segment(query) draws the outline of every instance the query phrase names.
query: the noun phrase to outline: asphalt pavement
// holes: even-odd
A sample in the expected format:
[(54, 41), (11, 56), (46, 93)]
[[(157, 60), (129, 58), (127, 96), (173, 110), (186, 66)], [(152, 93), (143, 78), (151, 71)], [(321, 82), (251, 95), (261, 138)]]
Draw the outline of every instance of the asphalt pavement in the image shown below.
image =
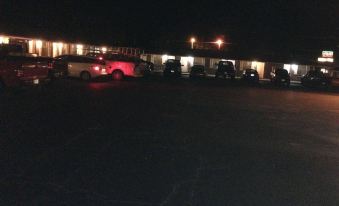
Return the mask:
[(192, 81), (187, 79), (167, 80), (160, 78), (145, 79), (133, 79), (120, 82), (101, 80), (88, 83), (73, 79), (61, 80), (47, 87), (8, 91), (0, 96), (0, 163), (0, 205), (156, 205), (160, 206), (173, 205), (213, 206), (238, 205), (328, 205), (339, 205), (339, 92), (307, 89), (295, 84), (288, 88), (270, 86), (267, 82), (260, 85), (247, 85), (238, 81), (234, 82), (212, 79)]

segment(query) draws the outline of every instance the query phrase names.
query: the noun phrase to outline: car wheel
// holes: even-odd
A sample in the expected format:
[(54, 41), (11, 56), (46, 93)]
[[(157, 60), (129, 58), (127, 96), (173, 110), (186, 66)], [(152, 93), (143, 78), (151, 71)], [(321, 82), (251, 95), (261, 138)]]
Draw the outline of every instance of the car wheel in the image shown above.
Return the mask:
[(81, 80), (85, 81), (89, 81), (91, 78), (91, 76), (89, 72), (85, 71), (81, 73), (80, 76)]
[(285, 86), (290, 87), (290, 81), (285, 84), (287, 85)]
[(123, 80), (124, 76), (123, 72), (119, 70), (115, 70), (112, 74), (112, 79), (118, 81), (119, 81)]

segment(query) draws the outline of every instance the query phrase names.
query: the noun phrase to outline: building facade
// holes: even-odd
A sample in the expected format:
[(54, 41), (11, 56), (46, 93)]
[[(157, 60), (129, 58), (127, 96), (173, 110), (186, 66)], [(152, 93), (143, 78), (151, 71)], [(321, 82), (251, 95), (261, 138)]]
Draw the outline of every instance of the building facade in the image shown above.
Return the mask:
[(165, 63), (167, 59), (173, 59), (180, 60), (182, 67), (182, 73), (190, 73), (190, 68), (194, 65), (201, 65), (205, 66), (208, 74), (214, 75), (216, 71), (218, 62), (222, 60), (227, 60), (233, 62), (236, 68), (237, 76), (241, 76), (245, 69), (254, 69), (258, 71), (260, 79), (269, 79), (271, 72), (278, 68), (283, 68), (287, 70), (290, 74), (291, 80), (296, 81), (300, 81), (300, 78), (304, 75), (310, 70), (315, 68), (315, 67), (319, 68), (320, 67), (325, 74), (331, 67), (331, 65), (322, 65), (302, 64), (298, 64), (291, 62), (284, 62), (262, 61), (253, 60), (237, 59), (219, 58), (205, 57), (185, 56), (181, 56), (165, 54), (144, 54), (140, 56), (143, 60), (152, 62), (155, 66), (155, 70), (162, 71)]
[(112, 52), (122, 53), (123, 54), (137, 56), (141, 55), (144, 51), (138, 48), (119, 47), (107, 46), (103, 46), (93, 45), (78, 43), (73, 43), (61, 41), (45, 40), (41, 39), (24, 37), (5, 35), (0, 35), (0, 44), (12, 44), (21, 45), (24, 51), (27, 53), (37, 54), (39, 56), (51, 57), (55, 57), (61, 55), (69, 54), (76, 55), (84, 55), (90, 52), (102, 52), (104, 53), (109, 51)]

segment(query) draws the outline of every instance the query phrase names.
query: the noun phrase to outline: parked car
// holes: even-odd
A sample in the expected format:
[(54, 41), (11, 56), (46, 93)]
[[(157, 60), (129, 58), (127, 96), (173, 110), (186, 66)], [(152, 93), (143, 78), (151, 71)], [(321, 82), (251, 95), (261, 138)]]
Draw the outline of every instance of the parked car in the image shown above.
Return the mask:
[(233, 81), (235, 78), (235, 76), (236, 72), (235, 67), (233, 63), (234, 62), (228, 61), (220, 61), (217, 66), (217, 70), (215, 74), (215, 77), (218, 78), (222, 78), (226, 79), (228, 77), (232, 79)]
[(8, 87), (18, 87), (28, 85), (37, 85), (49, 83), (50, 79), (48, 75), (49, 71), (52, 67), (52, 58), (36, 57), (30, 55), (22, 54), (18, 55), (4, 54), (0, 54), (0, 90), (2, 91)]
[(180, 60), (168, 59), (164, 64), (165, 66), (163, 74), (164, 74), (164, 77), (181, 77), (182, 71), (182, 66)]
[(259, 75), (257, 71), (258, 70), (250, 69), (245, 69), (242, 76), (242, 80), (243, 80), (250, 83), (259, 83)]
[(105, 62), (101, 60), (99, 60), (95, 58), (85, 56), (69, 55), (63, 55), (55, 58), (54, 65), (54, 67), (59, 68), (64, 71), (67, 67), (67, 76), (79, 78), (85, 81), (88, 81), (92, 79), (92, 78), (96, 78), (101, 76), (105, 76), (108, 74), (106, 68)]
[(339, 89), (339, 68), (335, 68), (331, 70), (330, 70), (331, 86), (334, 87), (338, 87)]
[(305, 87), (327, 87), (329, 86), (331, 82), (330, 78), (324, 75), (324, 73), (317, 69), (318, 70), (312, 70), (310, 71), (305, 75), (301, 78), (301, 84)]
[(271, 71), (271, 75), (270, 79), (272, 84), (277, 85), (286, 85), (288, 88), (290, 85), (290, 76), (287, 70), (285, 69), (279, 68), (272, 72)]
[(206, 73), (205, 68), (203, 65), (193, 65), (195, 66), (191, 67), (190, 72), (190, 78), (202, 78), (206, 77)]
[(125, 54), (113, 53), (89, 53), (86, 55), (90, 56), (95, 57), (98, 59), (105, 60), (106, 64), (107, 73), (112, 76), (112, 79), (117, 80), (121, 80), (125, 78), (126, 77), (143, 77), (148, 75), (152, 73), (152, 69), (154, 68), (154, 65), (141, 59), (137, 57), (124, 55)]

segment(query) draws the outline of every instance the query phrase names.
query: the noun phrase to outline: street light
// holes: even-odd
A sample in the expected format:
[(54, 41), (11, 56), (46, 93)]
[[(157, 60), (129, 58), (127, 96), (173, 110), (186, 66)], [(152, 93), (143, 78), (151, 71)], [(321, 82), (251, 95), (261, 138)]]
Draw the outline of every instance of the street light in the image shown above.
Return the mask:
[(191, 38), (190, 43), (191, 41), (191, 49), (194, 49), (194, 44), (196, 41), (196, 39), (195, 38)]
[(219, 39), (215, 42), (218, 46), (219, 51), (221, 47), (221, 46), (224, 42), (220, 39)]

